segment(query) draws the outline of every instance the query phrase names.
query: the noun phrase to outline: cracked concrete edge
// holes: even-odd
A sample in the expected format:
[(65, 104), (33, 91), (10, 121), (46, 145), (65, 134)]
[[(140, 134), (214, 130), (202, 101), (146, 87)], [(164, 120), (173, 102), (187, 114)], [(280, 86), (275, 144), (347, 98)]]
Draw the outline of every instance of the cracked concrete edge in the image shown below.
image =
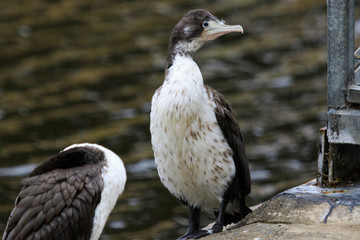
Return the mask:
[[(285, 191), (275, 196), (269, 200), (253, 208), (253, 212), (247, 216), (239, 223), (226, 226), (222, 233), (216, 234), (218, 237), (223, 236), (227, 237), (213, 239), (243, 239), (241, 238), (233, 238), (233, 236), (241, 236), (240, 232), (246, 233), (255, 226), (258, 226), (258, 231), (265, 228), (272, 232), (279, 228), (275, 226), (285, 225), (295, 229), (299, 233), (307, 234), (306, 229), (303, 225), (308, 226), (313, 225), (318, 227), (312, 230), (313, 237), (325, 235), (323, 231), (333, 231), (334, 239), (354, 239), (352, 238), (343, 238), (340, 232), (344, 232), (340, 229), (359, 229), (358, 233), (360, 234), (360, 228), (357, 227), (360, 225), (360, 183), (336, 188), (322, 188), (317, 185), (315, 180)], [(270, 239), (271, 233), (268, 237), (264, 235), (262, 239)], [(346, 236), (352, 236), (350, 231)], [(339, 234), (335, 235), (338, 230)], [(295, 228), (299, 225), (299, 229)]]
[(314, 180), (307, 183), (283, 192), (277, 195), (264, 203), (256, 209), (241, 222), (238, 224), (249, 224), (257, 222), (276, 223), (299, 223), (303, 224), (316, 223), (341, 224), (350, 225), (360, 224), (360, 185), (346, 187), (334, 188), (319, 188)]

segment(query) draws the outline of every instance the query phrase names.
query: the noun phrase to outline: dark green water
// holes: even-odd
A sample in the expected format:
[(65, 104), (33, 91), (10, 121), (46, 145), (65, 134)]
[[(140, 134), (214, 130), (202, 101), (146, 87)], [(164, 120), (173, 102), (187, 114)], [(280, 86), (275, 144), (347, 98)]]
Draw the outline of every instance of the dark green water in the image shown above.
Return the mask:
[[(268, 1), (264, 0), (180, 1), (134, 1), (36, 0), (32, 1), (2, 0), (0, 6), (0, 233), (4, 228), (23, 179), (37, 164), (70, 144), (84, 142), (95, 142), (111, 149), (121, 156), (127, 167), (128, 179), (126, 190), (119, 200), (105, 228), (102, 239), (173, 239), (186, 231), (187, 211), (161, 184), (155, 169), (150, 141), (149, 124), (150, 101), (153, 93), (162, 83), (169, 36), (174, 25), (189, 9), (206, 8), (229, 24), (241, 24), (246, 32), (242, 35), (231, 34), (211, 42), (202, 48), (195, 58), (201, 69), (207, 84), (220, 91), (233, 106), (244, 134), (253, 178), (253, 189), (248, 201), (251, 205), (264, 201), (283, 190), (312, 179), (316, 176), (317, 144), (318, 130), (325, 125), (326, 97), (326, 1), (314, 0), (284, 0)], [(203, 225), (212, 220), (212, 216), (204, 214)]]

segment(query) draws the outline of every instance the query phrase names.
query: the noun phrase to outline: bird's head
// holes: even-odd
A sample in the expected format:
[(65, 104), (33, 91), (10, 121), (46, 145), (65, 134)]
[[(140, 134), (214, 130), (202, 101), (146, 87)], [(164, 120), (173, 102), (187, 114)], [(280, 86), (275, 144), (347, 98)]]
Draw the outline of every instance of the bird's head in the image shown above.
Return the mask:
[(225, 34), (233, 32), (243, 32), (243, 28), (239, 25), (226, 25), (224, 21), (217, 18), (206, 10), (200, 9), (196, 9), (188, 12), (178, 23), (174, 28), (170, 38), (170, 42), (169, 46), (171, 53), (189, 54), (191, 55), (197, 51), (207, 41), (215, 39)]

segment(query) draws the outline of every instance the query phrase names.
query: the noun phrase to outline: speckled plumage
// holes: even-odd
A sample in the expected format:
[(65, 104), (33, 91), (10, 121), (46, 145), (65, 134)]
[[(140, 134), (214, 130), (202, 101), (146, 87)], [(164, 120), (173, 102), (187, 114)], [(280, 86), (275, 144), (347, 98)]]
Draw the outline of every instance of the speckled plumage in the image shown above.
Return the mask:
[(123, 191), (126, 179), (126, 173), (122, 162), (119, 157), (109, 150), (101, 146), (93, 144), (78, 144), (69, 147), (38, 166), (25, 181), (24, 185), (15, 202), (15, 207), (10, 216), (2, 240), (21, 239), (93, 239), (98, 239), (106, 221), (119, 195)]
[(192, 206), (198, 206), (208, 210), (216, 210), (219, 206), (219, 202), (235, 174), (235, 167), (232, 157), (232, 151), (225, 139), (217, 122), (214, 109), (216, 105), (209, 97), (204, 86), (202, 77), (199, 69), (194, 61), (188, 57), (177, 56), (168, 72), (167, 78), (161, 88), (156, 92), (152, 101), (151, 120), (151, 126), (152, 142), (155, 155), (155, 160), (161, 180), (173, 195), (188, 202)]
[[(187, 233), (179, 239), (198, 238), (210, 234), (221, 231), (224, 224), (238, 221), (251, 211), (245, 204), (245, 195), (249, 194), (251, 188), (250, 173), (241, 133), (231, 108), (222, 95), (210, 87), (205, 85), (200, 71), (192, 56), (206, 41), (211, 40), (230, 32), (242, 32), (242, 26), (230, 26), (219, 20), (207, 11), (199, 9), (188, 12), (175, 27), (171, 35), (164, 83), (155, 93), (152, 99), (150, 122), (151, 139), (153, 147), (156, 164), (161, 181), (170, 192), (189, 206), (189, 227)], [(218, 212), (216, 223), (210, 231), (199, 230), (201, 208), (202, 209)]]

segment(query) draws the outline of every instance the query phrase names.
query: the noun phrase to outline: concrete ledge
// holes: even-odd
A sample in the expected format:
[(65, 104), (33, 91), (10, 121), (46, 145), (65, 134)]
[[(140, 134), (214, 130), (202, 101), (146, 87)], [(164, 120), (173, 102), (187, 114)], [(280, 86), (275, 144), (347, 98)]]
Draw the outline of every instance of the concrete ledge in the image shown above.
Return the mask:
[(307, 224), (311, 223), (344, 224), (360, 224), (360, 185), (356, 186), (350, 186), (335, 188), (321, 188), (316, 185), (316, 180), (312, 181), (300, 186), (289, 189), (277, 195), (257, 208), (252, 214), (245, 219), (247, 224), (256, 222), (279, 223), (300, 223)]
[(321, 188), (316, 185), (316, 181), (314, 180), (300, 186), (292, 188), (281, 193), (264, 203), (257, 208), (241, 222), (232, 226), (227, 226), (223, 232), (218, 234), (206, 237), (206, 239), (312, 239), (360, 239), (360, 184), (348, 184), (350, 185), (334, 188)]
[(223, 232), (205, 237), (204, 239), (209, 240), (279, 240), (320, 240), (324, 239), (337, 240), (358, 240), (360, 235), (360, 226), (354, 225), (331, 227), (325, 224), (314, 224), (310, 225), (302, 224), (278, 224), (258, 223), (254, 223), (229, 231), (223, 231)]

